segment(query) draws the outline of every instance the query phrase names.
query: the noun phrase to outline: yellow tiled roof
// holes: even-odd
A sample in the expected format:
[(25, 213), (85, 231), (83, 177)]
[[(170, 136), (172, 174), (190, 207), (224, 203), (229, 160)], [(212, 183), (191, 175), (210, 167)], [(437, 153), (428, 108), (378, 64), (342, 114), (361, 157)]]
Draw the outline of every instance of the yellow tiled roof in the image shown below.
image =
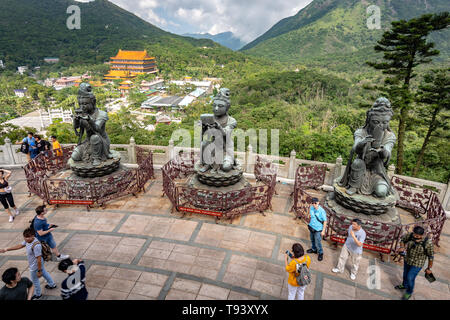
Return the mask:
[(109, 73), (104, 76), (106, 78), (112, 78), (123, 79), (134, 78), (135, 76), (131, 73), (127, 71), (111, 70), (110, 69)]
[(115, 59), (132, 60), (137, 60), (154, 59), (154, 57), (149, 57), (146, 50), (142, 51), (128, 51), (122, 50), (120, 49), (118, 53), (115, 57), (111, 57), (111, 59)]

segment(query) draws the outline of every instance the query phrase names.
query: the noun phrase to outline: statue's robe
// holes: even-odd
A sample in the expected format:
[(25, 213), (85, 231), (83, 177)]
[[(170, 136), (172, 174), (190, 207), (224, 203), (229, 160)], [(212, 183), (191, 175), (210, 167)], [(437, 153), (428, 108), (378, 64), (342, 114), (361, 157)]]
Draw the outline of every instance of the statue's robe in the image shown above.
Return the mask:
[[(227, 115), (221, 119), (214, 117), (215, 120), (219, 123), (222, 128), (224, 132), (223, 137), (222, 135), (223, 141), (223, 159), (216, 159), (214, 150), (212, 150), (211, 156), (214, 157), (213, 163), (222, 165), (226, 163), (233, 165), (235, 164), (234, 157), (234, 144), (233, 140), (231, 136), (232, 132), (237, 126), (237, 121), (231, 116)], [(214, 143), (214, 138), (210, 139), (212, 140), (206, 139), (202, 141), (202, 153), (205, 148), (212, 143)], [(203, 166), (206, 163), (202, 163)]]
[(75, 148), (73, 157), (75, 161), (90, 161), (93, 157), (103, 161), (108, 159), (108, 155), (110, 154), (110, 140), (106, 132), (105, 126), (107, 121), (109, 120), (107, 112), (97, 109), (92, 116), (95, 124), (95, 129), (90, 128), (90, 126), (83, 128), (86, 133), (86, 139), (79, 145)]
[(339, 184), (347, 188), (350, 187), (349, 183), (351, 178), (351, 169), (353, 157), (356, 153), (356, 159), (362, 159), (365, 164), (365, 171), (361, 181), (358, 184), (357, 193), (368, 195), (373, 194), (375, 186), (376, 186), (380, 179), (385, 180), (389, 188), (391, 194), (392, 192), (392, 187), (386, 172), (386, 167), (389, 163), (392, 150), (396, 141), (396, 137), (394, 133), (388, 130), (384, 130), (380, 143), (383, 148), (389, 152), (389, 156), (385, 159), (382, 159), (375, 151), (369, 151), (371, 144), (367, 143), (361, 148), (358, 147), (359, 143), (365, 139), (369, 134), (365, 128), (361, 128), (355, 131), (354, 136), (355, 141), (349, 157), (345, 172)]

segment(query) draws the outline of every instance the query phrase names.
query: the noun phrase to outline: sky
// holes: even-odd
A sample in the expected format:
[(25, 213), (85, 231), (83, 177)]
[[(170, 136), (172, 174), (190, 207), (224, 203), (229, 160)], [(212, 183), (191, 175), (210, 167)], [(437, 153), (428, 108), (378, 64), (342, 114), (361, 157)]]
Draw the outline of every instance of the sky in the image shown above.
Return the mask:
[[(108, 0), (162, 29), (176, 34), (193, 33), (208, 33), (215, 34), (230, 31), (245, 42), (250, 42), (264, 33), (280, 20), (294, 15), (313, 0), (161, 0)], [(80, 0), (80, 2), (87, 2), (90, 0)]]

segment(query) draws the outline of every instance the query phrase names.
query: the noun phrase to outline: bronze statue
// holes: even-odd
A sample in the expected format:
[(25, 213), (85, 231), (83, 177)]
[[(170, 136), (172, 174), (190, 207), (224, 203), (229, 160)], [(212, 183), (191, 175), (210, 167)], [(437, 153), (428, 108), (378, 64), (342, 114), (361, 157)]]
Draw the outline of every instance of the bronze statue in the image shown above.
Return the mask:
[[(234, 157), (234, 144), (231, 136), (232, 132), (237, 126), (237, 121), (227, 113), (230, 107), (230, 90), (223, 87), (213, 101), (213, 114), (205, 114), (201, 115), (202, 129), (201, 158), (199, 172), (203, 173), (211, 169), (211, 173), (219, 173), (231, 171), (236, 164)], [(215, 150), (223, 151), (223, 154), (216, 154)]]
[[(96, 99), (92, 91), (91, 85), (87, 83), (81, 83), (78, 93), (78, 103), (80, 108), (75, 111), (75, 115), (73, 120), (73, 124), (75, 132), (79, 138), (77, 147), (74, 150), (72, 154), (71, 159), (76, 162), (87, 162), (95, 166), (99, 166), (104, 161), (108, 159), (112, 159), (113, 155), (110, 151), (110, 140), (105, 129), (105, 125), (108, 120), (107, 112), (100, 110), (96, 107)], [(86, 133), (86, 139), (81, 143), (85, 131)]]
[[(384, 198), (394, 193), (389, 179), (386, 172), (386, 168), (390, 160), (392, 150), (396, 141), (396, 137), (390, 128), (389, 123), (393, 115), (391, 105), (388, 99), (381, 97), (374, 104), (371, 109), (367, 112), (366, 121), (364, 127), (356, 130), (354, 134), (354, 144), (350, 154), (346, 169), (342, 178), (339, 182), (339, 186), (346, 188), (346, 194), (351, 195), (356, 193), (366, 195), (372, 195), (379, 198)], [(353, 160), (354, 154), (357, 157)]]

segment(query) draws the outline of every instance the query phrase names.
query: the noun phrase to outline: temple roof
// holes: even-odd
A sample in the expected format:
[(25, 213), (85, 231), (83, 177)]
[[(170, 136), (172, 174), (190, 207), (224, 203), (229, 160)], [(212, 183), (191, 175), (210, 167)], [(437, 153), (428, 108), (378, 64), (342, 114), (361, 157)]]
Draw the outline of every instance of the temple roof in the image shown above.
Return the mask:
[(105, 75), (105, 77), (109, 77), (124, 78), (130, 78), (134, 76), (128, 71), (110, 70), (108, 74)]
[(114, 57), (111, 57), (111, 59), (131, 60), (137, 60), (154, 59), (154, 57), (149, 57), (146, 50), (142, 51), (127, 51), (119, 49), (119, 50), (118, 54)]

